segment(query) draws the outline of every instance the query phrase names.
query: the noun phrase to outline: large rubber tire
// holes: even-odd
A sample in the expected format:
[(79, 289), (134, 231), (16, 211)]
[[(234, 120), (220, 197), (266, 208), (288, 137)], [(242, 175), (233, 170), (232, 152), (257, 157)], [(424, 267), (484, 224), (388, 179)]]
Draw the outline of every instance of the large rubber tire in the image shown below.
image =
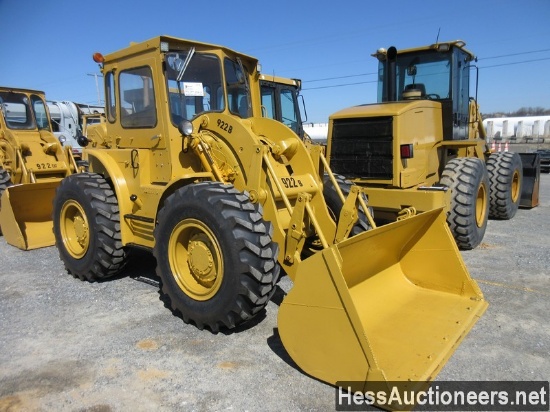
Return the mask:
[[(343, 204), (329, 176), (325, 173), (324, 178), (324, 183), (323, 194), (328, 208), (336, 223), (337, 221), (343, 206)], [(371, 229), (371, 227), (366, 216), (366, 215), (360, 206), (358, 209), (359, 218), (357, 222), (351, 230), (350, 236), (354, 236), (358, 234)], [(353, 182), (347, 180), (344, 176), (335, 174), (334, 176), (344, 196), (347, 197), (350, 193)], [(365, 203), (367, 203), (366, 197), (364, 197)]]
[(157, 274), (161, 280), (161, 290), (168, 305), (188, 323), (192, 322), (201, 330), (206, 327), (216, 334), (221, 327), (231, 329), (255, 316), (266, 306), (274, 292), (280, 269), (277, 259), (278, 245), (272, 241), (273, 225), (263, 219), (261, 207), (253, 205), (247, 196), (230, 185), (214, 182), (205, 182), (181, 188), (168, 197), (158, 215), (158, 224), (155, 230), (155, 243), (154, 252), (157, 262)]
[(517, 153), (509, 152), (492, 153), (487, 161), (487, 169), (489, 174), (490, 188), (490, 209), (489, 216), (492, 218), (506, 220), (514, 217), (518, 209), (521, 198), (521, 194), (523, 173), (521, 157)]
[(450, 188), (451, 192), (451, 210), (447, 217), (447, 222), (459, 248), (463, 250), (472, 250), (480, 244), (485, 234), (489, 212), (489, 178), (484, 162), (477, 158), (454, 158), (447, 163), (443, 171), (440, 183)]
[[(4, 190), (12, 184), (10, 175), (9, 174), (6, 170), (2, 169), (0, 169), (0, 211), (1, 209), (1, 200)], [(1, 225), (0, 227), (0, 235), (2, 234)]]
[(108, 182), (100, 174), (86, 173), (78, 173), (63, 179), (56, 192), (53, 208), (53, 225), (55, 238), (60, 257), (69, 273), (82, 280), (93, 281), (104, 279), (118, 274), (127, 262), (127, 252), (121, 241), (119, 208), (116, 196)]

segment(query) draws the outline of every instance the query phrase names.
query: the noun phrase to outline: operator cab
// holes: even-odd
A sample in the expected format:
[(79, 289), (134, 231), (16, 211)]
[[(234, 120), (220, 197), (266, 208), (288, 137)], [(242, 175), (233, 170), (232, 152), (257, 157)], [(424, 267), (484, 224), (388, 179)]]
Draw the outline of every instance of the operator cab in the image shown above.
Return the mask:
[(391, 47), (387, 50), (379, 49), (374, 55), (379, 61), (378, 103), (425, 99), (437, 101), (442, 104), (444, 135), (445, 140), (460, 140), (468, 138), (470, 71), (470, 62), (476, 59), (472, 53), (464, 48), (465, 42), (458, 40), (453, 42), (439, 43), (426, 47), (402, 50), (398, 51), (395, 47)]
[[(262, 116), (280, 121), (291, 129), (302, 139), (304, 139), (304, 133), (302, 119), (298, 99), (301, 88), (301, 81), (298, 79), (287, 79), (279, 77), (266, 75), (262, 74), (260, 78), (261, 96), (262, 112)], [(305, 113), (305, 107), (302, 100), (302, 104)]]

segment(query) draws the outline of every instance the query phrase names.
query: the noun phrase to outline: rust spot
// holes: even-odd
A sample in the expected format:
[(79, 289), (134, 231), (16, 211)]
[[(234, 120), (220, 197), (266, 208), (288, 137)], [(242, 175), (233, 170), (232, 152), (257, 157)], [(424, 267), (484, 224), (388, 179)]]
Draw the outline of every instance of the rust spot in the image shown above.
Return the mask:
[(5, 412), (13, 412), (23, 410), (23, 406), (21, 400), (18, 396), (8, 396), (0, 398), (0, 411)]
[(166, 377), (170, 374), (166, 371), (164, 371), (157, 369), (149, 369), (145, 370), (138, 370), (137, 374), (139, 378), (140, 379), (144, 381), (149, 381), (157, 379), (161, 379)]
[(145, 339), (140, 341), (136, 344), (137, 349), (138, 348), (144, 350), (151, 350), (153, 351), (158, 349), (158, 344), (155, 340), (151, 339)]
[(224, 369), (235, 369), (240, 365), (236, 362), (230, 361), (226, 361), (219, 364), (218, 365), (219, 368)]

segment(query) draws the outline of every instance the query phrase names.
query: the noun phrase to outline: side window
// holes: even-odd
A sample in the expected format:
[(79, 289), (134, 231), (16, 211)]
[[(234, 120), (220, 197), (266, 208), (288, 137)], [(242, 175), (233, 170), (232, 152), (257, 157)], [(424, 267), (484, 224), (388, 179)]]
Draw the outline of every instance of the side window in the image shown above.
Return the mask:
[(114, 73), (111, 71), (106, 74), (105, 86), (106, 88), (106, 101), (107, 117), (110, 122), (116, 122), (116, 100), (114, 80)]
[(119, 76), (120, 114), (121, 125), (126, 128), (151, 128), (156, 126), (157, 121), (155, 100), (151, 69), (148, 67), (143, 67), (122, 71)]
[(31, 98), (33, 109), (35, 114), (37, 125), (39, 130), (50, 130), (51, 132), (50, 125), (48, 119), (46, 108), (41, 98), (33, 94)]
[(228, 98), (228, 104), (230, 112), (240, 116), (243, 118), (247, 118), (251, 116), (250, 100), (247, 88), (246, 77), (248, 73), (242, 71), (240, 65), (233, 61), (226, 58), (224, 64), (226, 79), (226, 83)]
[(2, 92), (0, 94), (0, 101), (2, 105), (2, 113), (9, 129), (30, 130), (35, 129), (36, 125), (32, 115), (28, 97), (24, 94), (20, 93)]
[(262, 116), (272, 119), (275, 119), (276, 115), (275, 110), (276, 105), (275, 98), (275, 89), (264, 85), (261, 89), (262, 109)]
[(470, 67), (467, 62), (465, 54), (459, 50), (455, 48), (453, 59), (453, 80), (452, 85), (458, 89), (452, 91), (453, 101), (453, 109), (455, 126), (453, 134), (455, 138), (466, 139), (468, 131), (469, 107), (469, 74)]
[(290, 127), (294, 132), (298, 133), (298, 119), (296, 114), (298, 109), (292, 90), (287, 89), (283, 89), (281, 92), (281, 110), (282, 122), (286, 125)]

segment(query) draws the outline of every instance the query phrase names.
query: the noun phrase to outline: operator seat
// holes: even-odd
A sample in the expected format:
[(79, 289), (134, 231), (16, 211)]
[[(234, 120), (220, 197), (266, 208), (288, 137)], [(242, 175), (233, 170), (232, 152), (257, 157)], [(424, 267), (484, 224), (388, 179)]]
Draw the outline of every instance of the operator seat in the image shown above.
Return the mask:
[(421, 99), (426, 97), (426, 92), (425, 85), (421, 83), (414, 83), (406, 85), (402, 95), (404, 100)]

